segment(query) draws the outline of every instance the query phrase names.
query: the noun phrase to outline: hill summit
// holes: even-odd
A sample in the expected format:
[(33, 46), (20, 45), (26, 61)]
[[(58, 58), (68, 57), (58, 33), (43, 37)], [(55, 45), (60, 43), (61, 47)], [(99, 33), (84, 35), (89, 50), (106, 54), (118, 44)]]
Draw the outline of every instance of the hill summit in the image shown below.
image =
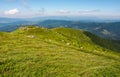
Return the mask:
[(4, 77), (5, 76), (11, 77), (15, 76), (26, 77), (119, 77), (120, 75), (120, 54), (119, 49), (120, 51), (120, 45), (118, 42), (101, 38), (89, 32), (85, 31), (77, 30), (69, 28), (57, 28), (49, 29), (41, 27), (33, 26), (26, 26), (18, 29), (12, 32), (6, 33), (8, 32), (0, 32), (0, 40), (2, 40), (0, 43), (0, 76)]

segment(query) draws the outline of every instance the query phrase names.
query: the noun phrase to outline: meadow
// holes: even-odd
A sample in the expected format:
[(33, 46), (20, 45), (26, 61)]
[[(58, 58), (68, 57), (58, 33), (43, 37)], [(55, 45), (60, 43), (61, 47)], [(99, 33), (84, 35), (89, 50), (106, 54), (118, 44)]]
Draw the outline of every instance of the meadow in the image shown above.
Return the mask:
[(104, 39), (97, 36), (89, 32), (67, 28), (56, 28), (50, 29), (34, 26), (30, 26), (28, 27), (22, 27), (12, 32), (0, 32), (0, 77), (120, 77), (120, 51), (119, 53), (120, 47), (120, 43), (116, 42), (116, 41)]

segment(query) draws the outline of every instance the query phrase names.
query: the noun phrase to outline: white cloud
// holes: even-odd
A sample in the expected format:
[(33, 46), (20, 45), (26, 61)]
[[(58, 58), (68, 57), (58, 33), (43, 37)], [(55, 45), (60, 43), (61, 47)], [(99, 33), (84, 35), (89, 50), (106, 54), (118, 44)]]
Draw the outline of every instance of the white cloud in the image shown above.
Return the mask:
[(98, 9), (94, 9), (96, 10), (83, 10), (78, 12), (82, 14), (87, 14), (100, 12), (100, 10)]
[(20, 12), (17, 8), (13, 9), (12, 9), (4, 12), (5, 15), (12, 15), (16, 14)]
[(71, 12), (67, 10), (60, 10), (58, 11), (57, 12), (57, 13), (62, 14), (69, 14)]

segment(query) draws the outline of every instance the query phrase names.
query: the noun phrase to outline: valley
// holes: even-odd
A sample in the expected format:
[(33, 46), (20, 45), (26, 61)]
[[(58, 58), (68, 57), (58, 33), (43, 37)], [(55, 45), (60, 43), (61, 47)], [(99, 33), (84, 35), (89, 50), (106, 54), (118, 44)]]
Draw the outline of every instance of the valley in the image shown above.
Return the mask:
[(0, 31), (10, 32), (15, 30), (25, 25), (27, 26), (28, 25), (36, 25), (41, 27), (50, 28), (62, 27), (71, 28), (75, 29), (88, 31), (93, 33), (94, 34), (95, 34), (103, 38), (115, 40), (120, 40), (120, 22), (118, 21), (103, 21), (99, 22), (91, 20), (92, 21), (83, 20), (79, 21), (81, 20), (77, 21), (73, 20), (72, 21), (68, 20), (54, 20), (50, 19), (46, 20), (40, 20), (40, 19), (32, 21), (34, 20), (30, 19), (32, 20), (24, 19), (10, 19), (12, 21), (9, 21), (9, 19), (4, 19), (2, 18), (4, 21), (7, 21), (3, 23), (2, 21), (0, 24)]

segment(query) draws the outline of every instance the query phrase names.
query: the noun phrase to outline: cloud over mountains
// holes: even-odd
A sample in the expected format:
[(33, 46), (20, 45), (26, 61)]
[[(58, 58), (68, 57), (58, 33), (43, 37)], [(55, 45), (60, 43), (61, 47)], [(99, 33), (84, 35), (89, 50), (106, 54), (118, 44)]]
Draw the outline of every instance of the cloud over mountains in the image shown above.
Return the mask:
[(69, 14), (71, 12), (69, 10), (65, 10), (61, 9), (63, 10), (58, 10), (57, 13), (62, 14)]
[(18, 14), (20, 11), (16, 8), (14, 9), (8, 10), (3, 13), (6, 15), (11, 15)]
[[(82, 0), (73, 0), (75, 1), (71, 0), (0, 0), (0, 16), (3, 17), (31, 17), (48, 16), (74, 16), (76, 17), (81, 16), (104, 18), (118, 18), (116, 19), (120, 18), (120, 14), (119, 11), (120, 13), (119, 5), (120, 7), (119, 3), (120, 3), (119, 1), (109, 0), (111, 1), (102, 2), (104, 1), (100, 1), (94, 0), (96, 1), (84, 0), (86, 1)], [(116, 10), (117, 8), (117, 12)], [(112, 5), (114, 6), (111, 6)]]
[(79, 13), (84, 14), (94, 13), (101, 12), (101, 10), (99, 9), (95, 9), (93, 10), (86, 10), (78, 11)]

